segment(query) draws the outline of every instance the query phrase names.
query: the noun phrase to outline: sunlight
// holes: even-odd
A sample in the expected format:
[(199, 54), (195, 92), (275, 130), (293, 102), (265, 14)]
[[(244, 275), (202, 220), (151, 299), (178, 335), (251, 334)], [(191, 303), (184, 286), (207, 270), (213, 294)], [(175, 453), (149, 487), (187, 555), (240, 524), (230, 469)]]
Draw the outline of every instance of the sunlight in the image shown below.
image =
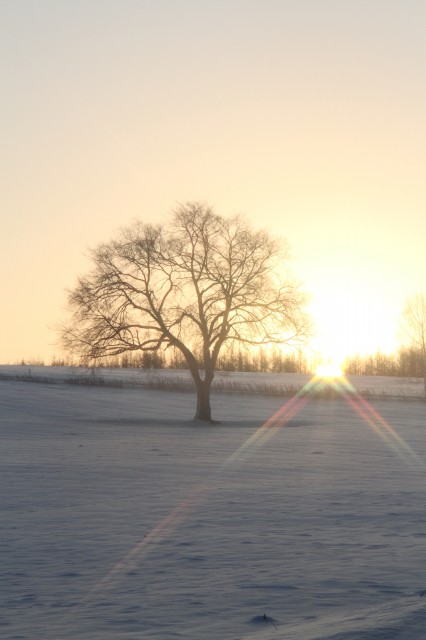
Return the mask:
[(344, 375), (341, 364), (336, 362), (330, 361), (324, 364), (319, 364), (316, 369), (315, 374), (318, 377), (324, 378), (328, 379), (339, 378), (343, 377)]
[(323, 362), (343, 363), (346, 358), (357, 354), (362, 355), (374, 353), (378, 351), (389, 353), (395, 350), (397, 346), (396, 337), (396, 328), (389, 319), (395, 317), (395, 309), (386, 305), (371, 285), (364, 280), (355, 281), (335, 274), (324, 277), (324, 280), (317, 284), (315, 296), (309, 305), (309, 309), (315, 324), (315, 333), (310, 342), (311, 349), (318, 354)]

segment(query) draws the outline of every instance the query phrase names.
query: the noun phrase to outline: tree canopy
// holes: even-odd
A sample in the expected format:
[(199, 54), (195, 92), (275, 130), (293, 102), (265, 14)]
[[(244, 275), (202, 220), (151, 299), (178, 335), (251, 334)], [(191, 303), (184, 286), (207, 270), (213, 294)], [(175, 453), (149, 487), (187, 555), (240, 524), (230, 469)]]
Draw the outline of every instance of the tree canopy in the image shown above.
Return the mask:
[(70, 318), (61, 331), (63, 347), (88, 362), (130, 351), (156, 351), (173, 347), (181, 352), (191, 372), (197, 391), (196, 419), (211, 420), (210, 391), (218, 356), (223, 346), (232, 342), (256, 345), (293, 343), (302, 340), (308, 334), (308, 321), (303, 311), (304, 297), (295, 281), (284, 274), (283, 265), (288, 258), (287, 244), (263, 230), (254, 230), (243, 216), (226, 217), (219, 215), (204, 203), (190, 202), (176, 207), (167, 225), (144, 224), (138, 221), (120, 231), (110, 242), (99, 245), (90, 255), (94, 267), (89, 274), (79, 278), (77, 285), (69, 294)]

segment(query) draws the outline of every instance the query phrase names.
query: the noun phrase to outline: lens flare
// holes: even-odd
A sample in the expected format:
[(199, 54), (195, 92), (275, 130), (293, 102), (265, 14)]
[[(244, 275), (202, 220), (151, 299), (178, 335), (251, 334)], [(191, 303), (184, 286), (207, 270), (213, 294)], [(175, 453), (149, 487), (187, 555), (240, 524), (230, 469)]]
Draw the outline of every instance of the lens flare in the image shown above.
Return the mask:
[(371, 429), (380, 438), (407, 463), (413, 463), (424, 466), (423, 462), (420, 458), (396, 431), (365, 398), (360, 395), (342, 372), (341, 368), (329, 363), (318, 369), (316, 375), (293, 396), (218, 467), (204, 483), (195, 488), (132, 549), (99, 581), (92, 587), (82, 604), (87, 605), (94, 600), (99, 592), (113, 587), (122, 577), (139, 563), (163, 540), (170, 537), (174, 530), (200, 505), (206, 501), (208, 497), (221, 483), (224, 468), (232, 465), (244, 463), (262, 447), (297, 414), (301, 411), (312, 398), (330, 393), (335, 397), (342, 397), (355, 412)]

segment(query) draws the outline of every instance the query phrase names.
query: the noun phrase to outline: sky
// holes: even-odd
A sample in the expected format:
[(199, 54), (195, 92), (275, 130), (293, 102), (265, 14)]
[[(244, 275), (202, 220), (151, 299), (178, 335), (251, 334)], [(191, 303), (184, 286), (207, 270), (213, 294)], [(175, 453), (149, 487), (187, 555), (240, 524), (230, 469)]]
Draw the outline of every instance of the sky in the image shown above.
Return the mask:
[(400, 344), (399, 321), (406, 296), (426, 291), (426, 192), (423, 185), (426, 154), (426, 49), (425, 45), (426, 5), (420, 0), (176, 0), (38, 0), (0, 0), (1, 143), (0, 148), (0, 297), (4, 313), (0, 314), (0, 363), (13, 363), (25, 359), (50, 359), (59, 352), (55, 327), (66, 315), (66, 293), (89, 268), (88, 249), (111, 238), (117, 229), (136, 220), (161, 223), (179, 201), (203, 200), (225, 215), (243, 212), (252, 223), (288, 240), (292, 249), (290, 267), (310, 297), (310, 309), (317, 326), (312, 348), (334, 359), (353, 352), (391, 351)]

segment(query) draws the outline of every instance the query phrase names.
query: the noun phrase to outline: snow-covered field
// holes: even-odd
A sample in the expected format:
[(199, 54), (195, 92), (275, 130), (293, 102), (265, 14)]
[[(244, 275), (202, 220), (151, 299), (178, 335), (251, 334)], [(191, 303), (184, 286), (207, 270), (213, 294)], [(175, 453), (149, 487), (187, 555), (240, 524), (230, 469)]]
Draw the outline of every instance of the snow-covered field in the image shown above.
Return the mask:
[[(37, 381), (65, 381), (99, 383), (114, 386), (156, 387), (160, 385), (164, 388), (176, 386), (192, 386), (191, 376), (188, 370), (174, 370), (101, 368), (92, 370), (78, 367), (63, 367), (0, 365), (0, 378), (21, 378)], [(268, 395), (298, 388), (306, 384), (312, 377), (307, 374), (224, 372), (217, 371), (213, 384), (213, 388), (239, 392), (262, 391)], [(373, 397), (417, 398), (424, 396), (423, 380), (418, 378), (383, 377), (377, 376), (349, 376), (350, 381), (360, 393)]]
[[(172, 369), (161, 370), (155, 369), (87, 369), (83, 367), (57, 367), (10, 365), (0, 365), (0, 379), (14, 379), (44, 382), (58, 382), (65, 381), (77, 384), (84, 383), (113, 386), (141, 387), (150, 388), (161, 387), (166, 389), (181, 388), (194, 389), (189, 371)], [(249, 373), (217, 371), (213, 383), (213, 389), (240, 393), (261, 393), (265, 395), (282, 395), (298, 389), (311, 380), (312, 376), (306, 374), (284, 373)], [(401, 378), (386, 376), (349, 376), (349, 380), (361, 394), (370, 397), (407, 399), (424, 397), (423, 379), (417, 378)]]
[[(309, 640), (425, 640), (426, 634), (426, 551), (426, 405), (423, 401), (343, 399), (314, 399), (217, 392), (213, 396), (214, 415), (222, 424), (211, 426), (193, 423), (194, 394), (140, 388), (72, 385), (48, 381), (33, 384), (5, 379), (0, 380), (0, 572), (0, 638), (30, 640), (252, 639)], [(371, 386), (384, 380), (350, 380)]]

